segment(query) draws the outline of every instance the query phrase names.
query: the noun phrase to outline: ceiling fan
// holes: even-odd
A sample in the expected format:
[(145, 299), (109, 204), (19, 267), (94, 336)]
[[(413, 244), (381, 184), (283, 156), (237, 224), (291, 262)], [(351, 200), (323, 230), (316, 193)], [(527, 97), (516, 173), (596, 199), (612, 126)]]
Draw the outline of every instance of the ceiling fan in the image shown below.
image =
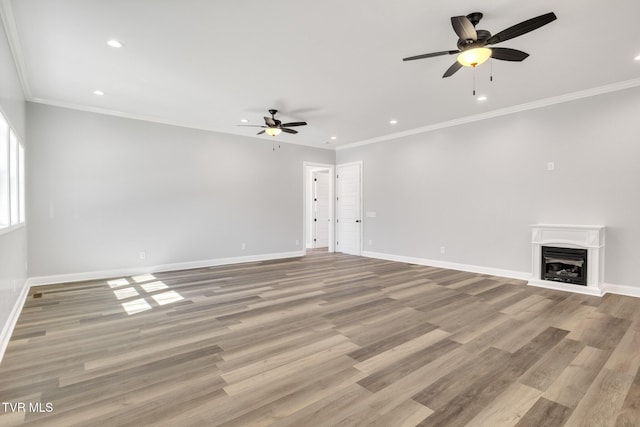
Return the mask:
[(528, 57), (528, 53), (516, 49), (497, 47), (487, 47), (522, 35), (539, 28), (557, 19), (556, 15), (552, 12), (535, 17), (510, 27), (494, 35), (485, 30), (476, 30), (476, 26), (484, 15), (478, 11), (465, 16), (459, 16), (451, 17), (452, 26), (459, 39), (457, 43), (458, 50), (454, 50), (435, 52), (404, 58), (403, 61), (407, 61), (446, 55), (458, 54), (457, 61), (444, 73), (443, 78), (449, 77), (455, 73), (464, 66), (475, 67), (481, 64), (490, 58), (507, 61), (522, 61)]
[(293, 127), (304, 126), (308, 124), (304, 121), (298, 122), (283, 123), (279, 120), (275, 118), (275, 116), (279, 110), (271, 109), (267, 111), (271, 114), (271, 117), (264, 117), (265, 124), (264, 126), (254, 125), (241, 125), (239, 126), (256, 127), (264, 128), (256, 134), (259, 135), (265, 133), (269, 135), (274, 137), (278, 135), (282, 132), (293, 134), (297, 134), (298, 131), (288, 128)]

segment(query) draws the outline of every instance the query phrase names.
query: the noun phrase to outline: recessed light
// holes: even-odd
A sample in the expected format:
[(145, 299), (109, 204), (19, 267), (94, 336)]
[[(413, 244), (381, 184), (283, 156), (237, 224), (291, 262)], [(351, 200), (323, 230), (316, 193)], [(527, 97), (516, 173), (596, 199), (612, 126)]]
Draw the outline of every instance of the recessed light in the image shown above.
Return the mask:
[(399, 122), (395, 119), (391, 119), (389, 123), (393, 125), (397, 124)]
[(338, 138), (335, 136), (331, 136), (330, 138), (331, 140), (335, 140)]
[(250, 121), (246, 119), (241, 119), (240, 122), (243, 123), (247, 123)]
[(487, 99), (487, 97), (485, 96), (480, 96), (476, 99), (479, 101), (486, 101)]
[(117, 40), (113, 39), (109, 40), (107, 42), (108, 45), (114, 48), (119, 48), (123, 47), (123, 43)]
[(104, 92), (100, 90), (95, 90), (93, 93), (96, 95), (100, 96), (104, 95)]
[(640, 61), (640, 55), (637, 55), (634, 59), (634, 60), (639, 61)]

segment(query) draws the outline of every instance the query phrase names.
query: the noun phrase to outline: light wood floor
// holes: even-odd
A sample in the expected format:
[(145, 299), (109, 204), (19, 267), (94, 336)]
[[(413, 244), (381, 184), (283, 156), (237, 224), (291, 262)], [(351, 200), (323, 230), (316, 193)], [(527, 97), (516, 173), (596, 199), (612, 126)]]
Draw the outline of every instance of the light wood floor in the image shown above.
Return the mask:
[(516, 280), (336, 254), (315, 253), (303, 258), (165, 273), (114, 281), (97, 281), (33, 288), (0, 367), (0, 402), (42, 403), (43, 412), (7, 412), (0, 406), (0, 425), (103, 426), (125, 425), (332, 426), (337, 425), (420, 426), (640, 426), (640, 299), (610, 295), (600, 298), (530, 287)]

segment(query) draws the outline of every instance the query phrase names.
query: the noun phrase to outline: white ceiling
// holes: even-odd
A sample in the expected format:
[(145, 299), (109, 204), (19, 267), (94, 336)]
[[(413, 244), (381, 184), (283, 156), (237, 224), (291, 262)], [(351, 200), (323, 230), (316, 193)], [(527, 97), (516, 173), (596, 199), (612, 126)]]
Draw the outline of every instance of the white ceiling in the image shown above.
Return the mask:
[[(299, 129), (299, 135), (279, 135), (280, 140), (325, 148), (364, 141), (489, 112), (608, 85), (640, 85), (640, 62), (633, 59), (640, 54), (640, 0), (536, 0), (435, 1), (327, 0), (320, 1), (278, 0), (180, 0), (2, 0), (4, 19), (29, 100), (247, 136), (255, 135), (256, 129), (237, 126), (243, 117), (260, 126), (269, 108), (279, 109), (282, 121), (306, 120), (310, 125)], [(531, 17), (553, 11), (559, 18), (549, 25), (498, 46), (520, 49), (532, 55), (521, 63), (490, 61), (476, 68), (476, 92), (489, 98), (481, 103), (472, 96), (473, 70), (465, 68), (449, 79), (440, 78), (455, 59), (453, 55), (403, 63), (401, 58), (434, 51), (455, 49), (457, 38), (451, 27), (450, 17), (476, 11), (485, 13), (478, 27), (495, 33)], [(115, 37), (126, 45), (120, 49), (109, 48), (105, 42)], [(96, 88), (105, 92), (104, 97), (92, 94)], [(488, 82), (491, 66), (495, 81)], [(388, 124), (391, 118), (399, 120), (397, 125)]]

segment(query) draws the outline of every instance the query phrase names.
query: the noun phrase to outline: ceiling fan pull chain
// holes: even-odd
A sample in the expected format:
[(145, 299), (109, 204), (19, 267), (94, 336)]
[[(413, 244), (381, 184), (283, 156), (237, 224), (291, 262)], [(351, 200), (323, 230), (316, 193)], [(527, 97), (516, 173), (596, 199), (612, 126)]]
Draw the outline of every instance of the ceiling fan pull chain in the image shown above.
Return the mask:
[(493, 58), (491, 58), (490, 61), (490, 82), (493, 82)]
[(477, 95), (476, 94), (476, 69), (477, 68), (473, 67), (473, 96)]

